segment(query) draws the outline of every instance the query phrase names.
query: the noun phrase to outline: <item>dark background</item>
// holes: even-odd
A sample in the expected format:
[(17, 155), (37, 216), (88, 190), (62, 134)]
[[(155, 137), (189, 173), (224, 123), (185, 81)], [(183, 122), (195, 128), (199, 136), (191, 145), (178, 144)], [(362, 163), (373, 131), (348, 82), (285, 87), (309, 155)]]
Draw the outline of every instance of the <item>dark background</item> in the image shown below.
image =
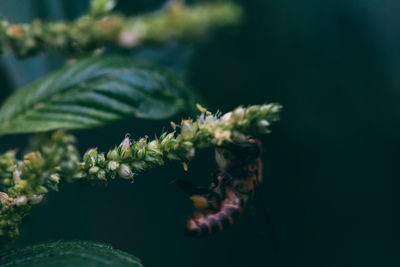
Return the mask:
[[(244, 0), (240, 2), (245, 10), (245, 19), (239, 27), (220, 29), (210, 39), (196, 45), (174, 44), (132, 52), (132, 56), (144, 57), (172, 68), (184, 75), (192, 87), (203, 97), (205, 105), (211, 110), (227, 111), (241, 104), (257, 104), (273, 101), (284, 105), (281, 121), (273, 126), (271, 134), (263, 138), (264, 179), (263, 190), (265, 206), (272, 226), (268, 228), (259, 197), (253, 202), (242, 217), (231, 229), (206, 239), (193, 239), (182, 236), (185, 220), (193, 210), (189, 201), (176, 187), (167, 186), (170, 180), (176, 178), (190, 179), (202, 184), (208, 184), (211, 171), (215, 168), (212, 151), (204, 151), (192, 162), (188, 174), (177, 163), (156, 169), (136, 179), (133, 184), (118, 178), (105, 186), (64, 185), (59, 192), (49, 194), (44, 203), (34, 208), (31, 215), (24, 220), (20, 245), (53, 239), (74, 239), (100, 241), (137, 256), (148, 266), (400, 266), (399, 252), (400, 244), (398, 207), (400, 134), (400, 1), (366, 0), (305, 1), (285, 0)], [(50, 20), (75, 18), (87, 9), (87, 1), (20, 0), (0, 2), (0, 13), (15, 21), (24, 22), (39, 17)], [(15, 89), (61, 65), (62, 57), (53, 52), (38, 57), (18, 62), (10, 54), (2, 58), (0, 95), (3, 99)], [(127, 120), (107, 127), (77, 132), (81, 150), (96, 146), (105, 150), (119, 143), (128, 131), (135, 137), (159, 133), (170, 121)], [(158, 8), (162, 1), (138, 1), (120, 0), (117, 9), (129, 15)], [(0, 139), (2, 149), (23, 146), (27, 136), (7, 136)], [(274, 248), (271, 232), (276, 235), (278, 247)]]

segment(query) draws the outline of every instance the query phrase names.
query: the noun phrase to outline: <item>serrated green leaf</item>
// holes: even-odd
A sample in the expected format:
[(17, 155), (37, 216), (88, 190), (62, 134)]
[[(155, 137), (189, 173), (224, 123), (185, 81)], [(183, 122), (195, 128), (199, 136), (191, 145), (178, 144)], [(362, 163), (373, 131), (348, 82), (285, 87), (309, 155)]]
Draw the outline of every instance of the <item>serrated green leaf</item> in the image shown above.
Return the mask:
[(58, 241), (54, 242), (44, 243), (29, 246), (21, 249), (17, 249), (0, 254), (0, 266), (43, 266), (41, 267), (60, 266), (122, 266), (143, 267), (139, 259), (127, 253), (114, 249), (109, 245), (95, 242), (73, 241)]
[(188, 107), (189, 103), (193, 100), (193, 96), (180, 79), (168, 72), (142, 63), (135, 63), (130, 58), (114, 57), (95, 57), (82, 60), (35, 82), (18, 91), (8, 99), (4, 103), (0, 109), (0, 135), (6, 134), (36, 132), (58, 129), (76, 129), (89, 128), (107, 124), (122, 119), (134, 116), (143, 118), (158, 119), (167, 118)]

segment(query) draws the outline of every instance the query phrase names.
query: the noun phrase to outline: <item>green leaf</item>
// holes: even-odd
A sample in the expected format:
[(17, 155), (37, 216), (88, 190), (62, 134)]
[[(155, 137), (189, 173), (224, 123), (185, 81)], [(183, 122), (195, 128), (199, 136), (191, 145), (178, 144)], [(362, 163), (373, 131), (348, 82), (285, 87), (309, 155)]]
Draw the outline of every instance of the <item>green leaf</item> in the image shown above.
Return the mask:
[(114, 57), (94, 57), (79, 61), (33, 83), (18, 91), (8, 99), (4, 103), (0, 109), (0, 134), (22, 133), (46, 131), (57, 129), (77, 129), (88, 128), (108, 124), (115, 121), (133, 116), (151, 119), (163, 119), (171, 116), (193, 104), (193, 95), (184, 85), (181, 80), (167, 71), (141, 63), (135, 63), (130, 58)]
[(143, 267), (139, 259), (127, 253), (114, 249), (109, 245), (95, 242), (73, 241), (57, 241), (55, 242), (43, 243), (30, 246), (20, 249), (5, 252), (0, 255), (0, 266), (53, 266), (122, 266)]

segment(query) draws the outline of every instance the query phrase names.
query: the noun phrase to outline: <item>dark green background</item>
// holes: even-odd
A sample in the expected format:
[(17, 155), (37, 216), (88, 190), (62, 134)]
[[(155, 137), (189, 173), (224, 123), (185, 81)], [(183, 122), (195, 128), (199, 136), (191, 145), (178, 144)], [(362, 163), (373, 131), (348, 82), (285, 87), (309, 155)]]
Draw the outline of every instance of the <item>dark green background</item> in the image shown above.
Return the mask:
[[(134, 184), (119, 179), (104, 186), (65, 185), (59, 193), (50, 193), (44, 203), (34, 208), (31, 216), (24, 220), (20, 245), (52, 239), (75, 239), (101, 241), (137, 256), (148, 266), (400, 266), (399, 204), (400, 94), (400, 1), (366, 0), (304, 1), (285, 0), (242, 0), (246, 18), (239, 27), (218, 30), (209, 40), (197, 45), (176, 44), (139, 51), (139, 55), (161, 63), (181, 72), (211, 110), (227, 111), (241, 104), (256, 104), (273, 101), (284, 105), (281, 121), (273, 126), (273, 132), (264, 138), (264, 200), (272, 227), (267, 227), (257, 198), (233, 228), (209, 238), (194, 239), (183, 237), (184, 222), (192, 211), (190, 203), (178, 189), (167, 185), (172, 178), (187, 178), (206, 185), (214, 165), (211, 151), (206, 151), (192, 162), (188, 174), (177, 164), (154, 170), (136, 179)], [(0, 13), (16, 21), (27, 21), (38, 16), (49, 20), (73, 18), (85, 11), (88, 2), (75, 0), (55, 1), (23, 0), (0, 3)], [(105, 150), (120, 142), (127, 131), (134, 137), (159, 133), (170, 121), (129, 120), (108, 127), (77, 132), (82, 152), (93, 145)], [(2, 59), (2, 98), (18, 87), (62, 64), (62, 58), (55, 53), (19, 62), (9, 55)], [(137, 1), (121, 0), (118, 9), (129, 14), (150, 10), (159, 6), (160, 1)], [(26, 136), (0, 138), (1, 149), (25, 144)], [(277, 236), (278, 248), (274, 249), (271, 232)]]

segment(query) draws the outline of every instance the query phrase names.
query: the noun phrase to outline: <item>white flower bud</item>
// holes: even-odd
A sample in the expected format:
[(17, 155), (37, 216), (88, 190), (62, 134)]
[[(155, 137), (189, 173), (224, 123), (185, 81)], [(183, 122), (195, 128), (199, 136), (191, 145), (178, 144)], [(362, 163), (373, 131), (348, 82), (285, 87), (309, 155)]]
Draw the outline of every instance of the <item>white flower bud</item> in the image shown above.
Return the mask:
[(89, 170), (89, 174), (93, 175), (97, 174), (100, 169), (99, 167), (95, 166), (93, 168), (92, 166)]
[(222, 120), (220, 121), (227, 122), (230, 120), (230, 119), (232, 115), (232, 112), (229, 112), (225, 114), (220, 118)]
[(41, 202), (43, 198), (43, 195), (37, 195), (33, 194), (35, 195), (30, 196), (29, 200), (31, 204), (37, 204)]
[(119, 165), (119, 163), (115, 161), (110, 161), (107, 166), (110, 171), (114, 171), (118, 169)]
[(258, 122), (258, 126), (263, 127), (267, 127), (271, 124), (266, 120), (262, 120)]
[(243, 118), (244, 114), (245, 113), (243, 108), (242, 107), (238, 107), (240, 108), (235, 109), (232, 115), (232, 118), (237, 121), (237, 120), (241, 120)]
[(183, 120), (181, 124), (181, 134), (184, 140), (188, 140), (194, 137), (195, 131), (193, 124), (189, 121), (185, 120)]
[(156, 153), (157, 153), (161, 152), (159, 151), (158, 142), (157, 140), (152, 140), (154, 141), (149, 142), (147, 147), (148, 147), (149, 150)]
[(124, 140), (120, 143), (119, 147), (128, 148), (130, 148), (131, 144), (130, 135), (128, 134), (126, 134)]
[(20, 176), (20, 171), (17, 169), (16, 168), (13, 172), (13, 177), (14, 181), (19, 181), (21, 179)]
[(17, 198), (13, 201), (13, 204), (18, 206), (25, 205), (27, 203), (27, 199), (26, 196), (22, 196)]
[(132, 48), (140, 44), (140, 36), (137, 30), (129, 29), (121, 31), (118, 37), (118, 43), (123, 47), (128, 48)]
[(129, 166), (127, 164), (123, 164), (119, 166), (118, 173), (120, 177), (125, 179), (129, 179), (133, 178), (133, 173)]
[(264, 113), (266, 113), (271, 109), (272, 105), (270, 104), (266, 104), (262, 105), (260, 109), (260, 113), (266, 114)]

